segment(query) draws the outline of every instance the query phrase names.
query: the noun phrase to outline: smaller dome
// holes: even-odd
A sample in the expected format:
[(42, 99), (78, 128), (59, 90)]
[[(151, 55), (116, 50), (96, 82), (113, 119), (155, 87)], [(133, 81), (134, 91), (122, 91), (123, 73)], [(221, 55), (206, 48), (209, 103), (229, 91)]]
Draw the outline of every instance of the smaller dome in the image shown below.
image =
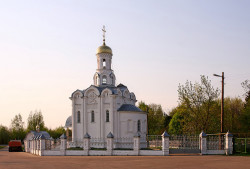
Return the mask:
[(65, 126), (65, 128), (71, 128), (72, 126), (72, 116), (69, 116), (66, 121)]
[(97, 48), (96, 53), (97, 54), (103, 53), (107, 53), (112, 54), (112, 49), (108, 46), (105, 45), (105, 42), (103, 45)]

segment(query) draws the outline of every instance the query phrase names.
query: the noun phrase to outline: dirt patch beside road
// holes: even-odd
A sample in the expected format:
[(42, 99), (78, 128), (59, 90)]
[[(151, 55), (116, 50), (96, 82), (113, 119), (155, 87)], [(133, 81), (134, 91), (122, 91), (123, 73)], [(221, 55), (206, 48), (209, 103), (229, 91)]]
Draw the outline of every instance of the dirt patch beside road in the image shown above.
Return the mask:
[(160, 157), (154, 156), (94, 156), (44, 156), (42, 157), (23, 152), (12, 152), (0, 151), (0, 169), (24, 169), (29, 168), (42, 169), (47, 168), (51, 169), (56, 168), (64, 169), (68, 168), (73, 169), (95, 168), (108, 169), (112, 168), (125, 169), (132, 168), (130, 169), (148, 168), (152, 169), (165, 168), (219, 168), (250, 168), (250, 157), (232, 156), (167, 156), (158, 156)]

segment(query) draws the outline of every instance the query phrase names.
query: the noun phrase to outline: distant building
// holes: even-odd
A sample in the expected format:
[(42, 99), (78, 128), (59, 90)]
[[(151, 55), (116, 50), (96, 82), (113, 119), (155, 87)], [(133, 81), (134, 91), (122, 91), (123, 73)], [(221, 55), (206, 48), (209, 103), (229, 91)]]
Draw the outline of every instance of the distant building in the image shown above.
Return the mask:
[(30, 152), (31, 146), (31, 140), (36, 139), (41, 139), (39, 138), (47, 139), (47, 140), (51, 139), (50, 134), (48, 132), (44, 131), (40, 131), (40, 128), (38, 124), (36, 127), (36, 131), (30, 131), (26, 136), (24, 140), (25, 153), (26, 152)]
[(134, 105), (137, 101), (134, 93), (129, 91), (127, 87), (122, 84), (116, 85), (116, 77), (113, 70), (111, 69), (113, 52), (110, 47), (105, 44), (105, 29), (103, 29), (104, 32), (103, 45), (97, 48), (96, 54), (97, 58), (97, 68), (93, 78), (93, 85), (84, 90), (77, 90), (73, 92), (70, 98), (72, 101), (72, 115), (67, 120), (65, 126), (67, 128), (72, 128), (72, 139), (71, 146), (77, 146), (77, 144), (82, 142), (85, 134), (88, 133), (93, 138), (105, 139), (110, 132), (112, 133), (115, 139), (122, 138), (133, 138), (133, 136), (139, 133), (142, 138), (146, 138), (147, 128), (147, 114)]

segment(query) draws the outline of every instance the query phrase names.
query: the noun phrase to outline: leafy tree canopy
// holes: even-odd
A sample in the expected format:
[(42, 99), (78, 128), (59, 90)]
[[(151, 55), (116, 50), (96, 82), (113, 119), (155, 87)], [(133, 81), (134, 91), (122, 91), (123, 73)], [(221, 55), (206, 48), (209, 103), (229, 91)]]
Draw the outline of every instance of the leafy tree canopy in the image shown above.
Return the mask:
[(34, 112), (30, 112), (28, 119), (27, 125), (27, 129), (28, 131), (35, 130), (36, 130), (36, 126), (39, 125), (41, 131), (42, 130), (46, 130), (43, 118), (42, 112), (40, 111), (36, 111), (33, 113)]
[(187, 81), (185, 85), (179, 85), (178, 90), (179, 102), (180, 104), (185, 106), (187, 110), (189, 118), (190, 119), (187, 119), (189, 127), (189, 132), (199, 133), (203, 130), (206, 132), (208, 132), (212, 122), (211, 120), (213, 115), (214, 112), (215, 114), (214, 107), (216, 104), (216, 99), (218, 98), (219, 94), (219, 89), (214, 89), (211, 84), (211, 81), (207, 79), (209, 78), (202, 75), (201, 74), (201, 79), (200, 83), (194, 83), (194, 85), (191, 81)]

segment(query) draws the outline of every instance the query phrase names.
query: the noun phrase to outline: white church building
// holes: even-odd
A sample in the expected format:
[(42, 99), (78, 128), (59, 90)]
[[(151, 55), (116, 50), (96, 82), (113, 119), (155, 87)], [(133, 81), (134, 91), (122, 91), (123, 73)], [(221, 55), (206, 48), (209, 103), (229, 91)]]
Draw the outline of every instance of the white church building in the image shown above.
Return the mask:
[(93, 78), (93, 84), (84, 90), (77, 90), (73, 92), (70, 98), (72, 101), (72, 116), (69, 117), (66, 122), (66, 127), (70, 127), (72, 130), (72, 142), (68, 143), (69, 147), (83, 147), (83, 138), (91, 135), (92, 146), (105, 147), (105, 141), (108, 135), (114, 137), (114, 146), (117, 148), (128, 148), (132, 147), (133, 139), (135, 135), (140, 135), (141, 139), (141, 147), (146, 146), (147, 120), (147, 114), (134, 105), (137, 101), (134, 93), (129, 91), (127, 87), (122, 84), (116, 85), (116, 77), (113, 70), (111, 69), (113, 53), (111, 48), (105, 44), (105, 27), (103, 30), (103, 45), (97, 48), (96, 54), (97, 58), (97, 68)]

